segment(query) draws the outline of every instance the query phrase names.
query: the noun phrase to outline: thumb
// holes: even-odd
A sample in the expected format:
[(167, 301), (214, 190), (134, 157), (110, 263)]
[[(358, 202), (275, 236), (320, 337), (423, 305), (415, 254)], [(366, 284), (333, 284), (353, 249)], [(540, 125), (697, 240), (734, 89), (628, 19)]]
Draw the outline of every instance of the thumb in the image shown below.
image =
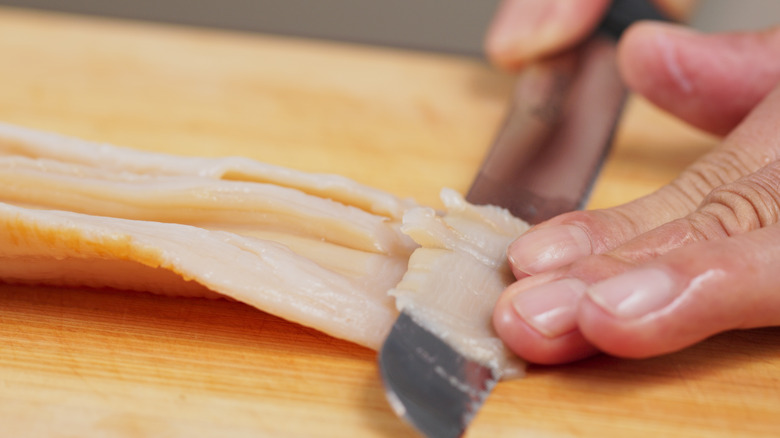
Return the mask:
[(610, 0), (503, 0), (488, 31), (485, 44), (485, 48), (489, 57), (495, 64), (508, 69), (517, 69), (531, 60), (540, 58), (574, 45), (584, 38), (595, 29), (606, 10)]
[(593, 285), (589, 288), (580, 304), (578, 317), (579, 329), (587, 340), (602, 351), (627, 357), (645, 357), (676, 351), (725, 330), (780, 325), (780, 281), (776, 267), (780, 261), (780, 225), (773, 225), (731, 238), (702, 242), (677, 249), (640, 268), (631, 270)]
[[(485, 42), (485, 49), (489, 58), (497, 65), (507, 69), (518, 69), (529, 62), (543, 58), (574, 46), (583, 40), (594, 31), (605, 14), (612, 0), (503, 0), (498, 9), (488, 30)], [(654, 4), (666, 15), (676, 20), (684, 20), (691, 11), (696, 0), (653, 0)]]

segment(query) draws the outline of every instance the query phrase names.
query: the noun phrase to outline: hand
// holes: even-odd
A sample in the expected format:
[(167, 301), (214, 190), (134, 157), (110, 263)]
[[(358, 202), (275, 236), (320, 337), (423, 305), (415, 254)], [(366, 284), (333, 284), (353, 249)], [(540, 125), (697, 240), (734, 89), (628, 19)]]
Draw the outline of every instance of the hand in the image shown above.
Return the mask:
[(563, 214), (534, 228), (511, 245), (508, 254), (518, 281), (507, 289), (497, 304), (494, 315), (494, 327), (507, 345), (522, 357), (536, 363), (559, 363), (579, 359), (601, 351), (624, 357), (647, 357), (677, 350), (728, 329), (780, 325), (780, 277), (775, 273), (780, 263), (780, 87), (774, 88), (780, 79), (780, 29), (759, 33), (704, 36), (673, 25), (642, 23), (631, 28), (622, 39), (618, 52), (620, 69), (628, 85), (664, 109), (697, 126), (715, 133), (731, 132), (717, 148), (697, 161), (671, 184), (644, 198), (611, 209)]
[[(503, 0), (489, 29), (485, 44), (487, 54), (495, 64), (508, 69), (516, 69), (534, 60), (548, 56), (575, 45), (595, 30), (607, 10), (610, 0)], [(682, 20), (692, 8), (696, 0), (654, 0), (656, 6), (672, 19)]]

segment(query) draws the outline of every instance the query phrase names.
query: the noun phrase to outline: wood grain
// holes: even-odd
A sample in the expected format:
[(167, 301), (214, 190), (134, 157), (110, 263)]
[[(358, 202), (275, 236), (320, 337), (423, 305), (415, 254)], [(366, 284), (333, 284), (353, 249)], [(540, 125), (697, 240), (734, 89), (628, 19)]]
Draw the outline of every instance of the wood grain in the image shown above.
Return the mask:
[[(386, 49), (42, 13), (0, 7), (0, 121), (143, 149), (193, 155), (242, 155), (305, 170), (332, 172), (437, 206), (440, 187), (467, 188), (501, 117), (512, 80), (473, 59)], [(409, 435), (410, 431), (396, 419), (385, 402), (372, 351), (326, 336), (236, 302), (170, 298), (108, 290), (0, 287), (0, 437), (241, 437), (245, 436), (390, 437)], [(682, 352), (650, 360), (630, 361), (601, 356), (569, 366), (532, 368), (525, 379), (500, 383), (469, 431), (469, 437), (594, 437), (777, 436), (780, 426), (780, 329), (764, 329), (723, 334)], [(615, 149), (597, 185), (591, 205), (601, 207), (624, 202), (655, 190), (715, 143), (713, 139), (682, 126), (635, 98), (622, 124)]]

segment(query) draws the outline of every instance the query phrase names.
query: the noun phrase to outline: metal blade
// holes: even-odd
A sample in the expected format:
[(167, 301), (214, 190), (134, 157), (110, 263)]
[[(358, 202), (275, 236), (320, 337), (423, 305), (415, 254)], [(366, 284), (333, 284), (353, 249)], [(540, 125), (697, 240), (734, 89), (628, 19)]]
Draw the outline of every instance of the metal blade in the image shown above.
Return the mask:
[(466, 358), (454, 350), (446, 343), (419, 325), (408, 315), (402, 311), (380, 352), (379, 365), (387, 396), (391, 406), (396, 413), (429, 438), (452, 438), (461, 436), (497, 381), (499, 376), (496, 371)]
[(597, 174), (607, 154), (626, 94), (615, 63), (615, 42), (608, 37), (596, 36), (579, 49), (534, 67), (519, 77), (513, 106), (466, 198), (472, 203), (497, 205), (507, 208), (515, 215), (531, 223), (537, 223), (562, 213), (583, 208)]
[[(507, 208), (515, 215), (531, 223), (537, 223), (562, 213), (584, 207), (596, 176), (607, 154), (626, 94), (615, 63), (615, 41), (632, 22), (644, 19), (664, 19), (649, 0), (614, 0), (601, 27), (602, 34), (595, 35), (580, 47), (526, 70), (518, 79), (512, 108), (466, 198), (472, 203), (497, 205)], [(461, 436), (497, 381), (498, 372), (458, 354), (451, 346), (419, 325), (407, 313), (401, 313), (379, 354), (379, 364), (388, 399), (395, 412), (429, 438), (447, 438)]]
[(620, 36), (632, 23), (642, 20), (668, 20), (649, 0), (613, 0), (597, 33), (581, 46), (552, 59), (540, 63), (528, 69), (518, 77), (512, 108), (466, 198), (474, 204), (492, 204), (507, 208), (516, 216), (535, 224), (565, 212), (584, 208), (597, 175), (611, 145), (613, 135), (627, 93), (616, 66), (615, 45)]

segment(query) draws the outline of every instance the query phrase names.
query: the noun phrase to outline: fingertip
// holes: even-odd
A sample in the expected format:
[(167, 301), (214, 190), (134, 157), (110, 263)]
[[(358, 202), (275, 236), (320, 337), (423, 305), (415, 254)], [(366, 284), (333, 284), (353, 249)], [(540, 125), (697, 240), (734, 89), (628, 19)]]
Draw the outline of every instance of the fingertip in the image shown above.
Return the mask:
[(618, 57), (619, 67), (624, 79), (630, 88), (644, 95), (656, 103), (663, 103), (668, 99), (667, 95), (690, 94), (694, 92), (694, 82), (678, 49), (679, 36), (693, 34), (693, 32), (682, 26), (658, 22), (639, 22), (627, 29), (620, 41), (618, 47)]
[(589, 235), (582, 227), (572, 224), (559, 224), (533, 229), (516, 239), (507, 249), (507, 257), (516, 275), (523, 275), (536, 274), (558, 268), (569, 264), (580, 258), (592, 254), (592, 243)]
[[(498, 301), (493, 314), (493, 325), (496, 332), (510, 350), (527, 361), (540, 364), (558, 364), (578, 360), (596, 353), (596, 349), (586, 342), (578, 330), (573, 319), (576, 307), (576, 300), (569, 296), (556, 297), (554, 292), (544, 290), (548, 285), (535, 285), (533, 281), (538, 279), (530, 278), (525, 283), (517, 282), (506, 291)], [(556, 306), (548, 301), (562, 299), (568, 301)], [(549, 326), (540, 328), (540, 322)], [(525, 300), (523, 304), (518, 303), (519, 299)], [(546, 292), (550, 292), (549, 297), (545, 297)], [(523, 306), (530, 310), (522, 311)], [(526, 289), (529, 283), (532, 289)], [(564, 309), (571, 308), (570, 313)], [(564, 311), (559, 311), (562, 307)]]
[(510, 349), (517, 355), (528, 362), (544, 365), (553, 365), (573, 362), (596, 354), (598, 351), (586, 341), (578, 330), (571, 331), (561, 336), (551, 339), (541, 334), (525, 322), (509, 307), (500, 307), (494, 313), (493, 324), (499, 336)]
[(581, 302), (578, 316), (579, 328), (584, 339), (600, 351), (612, 356), (635, 359), (650, 357), (659, 354), (653, 344), (653, 335), (645, 328), (636, 328), (636, 321), (619, 321), (611, 314), (603, 309), (598, 303), (586, 296)]
[(499, 7), (488, 30), (485, 41), (485, 50), (490, 60), (498, 66), (509, 69), (516, 69), (532, 60), (547, 56), (571, 46), (583, 39), (595, 28), (606, 10), (609, 0), (594, 0), (585, 2), (581, 0), (549, 0), (545, 1), (527, 0), (504, 0)]

